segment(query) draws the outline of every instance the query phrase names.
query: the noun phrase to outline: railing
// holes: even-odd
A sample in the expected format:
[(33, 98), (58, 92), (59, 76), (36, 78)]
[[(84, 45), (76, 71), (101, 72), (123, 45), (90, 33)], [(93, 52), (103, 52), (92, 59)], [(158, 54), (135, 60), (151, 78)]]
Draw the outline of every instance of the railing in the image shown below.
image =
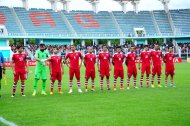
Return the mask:
[(113, 13), (114, 12), (110, 12), (111, 17), (114, 22), (117, 29), (119, 33), (123, 33), (120, 27), (120, 26), (117, 21)]
[(161, 34), (161, 33), (155, 18), (153, 11), (150, 11), (152, 18), (153, 23), (155, 27), (156, 31), (160, 36)]
[(66, 17), (61, 10), (60, 15), (63, 21), (65, 21), (71, 32), (76, 35), (77, 33), (76, 32)]
[(176, 29), (174, 23), (172, 19), (172, 17), (169, 11), (168, 10), (167, 14), (170, 25), (172, 30), (174, 34), (175, 36), (176, 34)]
[(21, 22), (14, 9), (15, 8), (12, 8), (10, 9), (16, 21), (16, 22), (20, 29), (23, 34), (26, 34), (26, 32)]
[[(72, 38), (79, 37), (84, 37), (82, 38), (89, 37), (126, 37), (131, 38), (135, 37), (135, 38), (137, 37), (133, 34), (130, 34), (130, 37), (129, 34), (122, 34), (112, 33), (106, 34), (100, 33), (96, 33), (80, 34), (57, 34), (51, 33), (53, 34), (49, 33), (24, 33), (26, 34), (20, 33), (8, 33), (7, 35), (4, 34), (0, 34), (1, 37), (9, 37), (13, 36), (20, 37), (43, 37), (41, 38), (46, 37), (74, 37)], [(146, 34), (145, 36), (142, 37), (158, 37), (156, 36), (161, 37), (174, 37), (179, 36), (190, 37), (190, 32), (186, 32), (188, 33), (179, 33), (175, 35), (172, 33), (162, 33), (162, 35), (158, 35), (157, 33), (150, 34)]]

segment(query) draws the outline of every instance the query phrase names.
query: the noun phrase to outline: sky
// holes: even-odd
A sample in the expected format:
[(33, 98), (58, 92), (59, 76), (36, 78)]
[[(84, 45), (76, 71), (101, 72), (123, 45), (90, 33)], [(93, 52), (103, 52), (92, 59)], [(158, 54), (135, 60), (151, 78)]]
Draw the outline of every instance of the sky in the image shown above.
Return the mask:
[[(116, 2), (112, 0), (100, 0), (100, 2), (98, 6), (98, 10), (103, 11), (121, 11), (121, 7), (118, 2)], [(163, 9), (163, 5), (157, 0), (141, 0), (140, 4), (139, 5), (139, 10), (156, 10)], [(92, 6), (87, 1), (83, 0), (71, 0), (70, 4), (69, 5), (70, 10), (92, 10)], [(169, 6), (170, 9), (181, 9), (190, 8), (190, 0), (171, 0)], [(32, 8), (43, 8), (50, 9), (51, 7), (50, 3), (46, 0), (29, 0), (29, 7)], [(0, 6), (19, 7), (23, 6), (21, 0), (0, 0)], [(127, 11), (133, 10), (133, 7), (130, 2), (127, 5)], [(58, 10), (61, 10), (62, 8), (62, 4), (60, 3), (58, 3)]]

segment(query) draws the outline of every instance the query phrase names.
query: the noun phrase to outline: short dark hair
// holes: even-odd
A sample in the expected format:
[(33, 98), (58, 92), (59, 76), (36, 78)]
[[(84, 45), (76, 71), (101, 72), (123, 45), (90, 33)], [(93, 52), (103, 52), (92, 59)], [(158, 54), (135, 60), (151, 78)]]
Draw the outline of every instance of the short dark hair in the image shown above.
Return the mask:
[(143, 46), (144, 48), (149, 46), (147, 44)]
[(23, 48), (24, 50), (23, 46), (21, 45), (17, 45), (16, 49), (18, 49)]
[(44, 45), (46, 44), (42, 43), (38, 46), (46, 46)]
[(173, 46), (168, 46), (168, 50), (170, 48), (173, 48)]
[(116, 49), (119, 48), (121, 49), (121, 46), (117, 46)]
[(135, 47), (135, 45), (133, 44), (129, 47)]
[(60, 49), (56, 46), (52, 47), (55, 48), (58, 50)]

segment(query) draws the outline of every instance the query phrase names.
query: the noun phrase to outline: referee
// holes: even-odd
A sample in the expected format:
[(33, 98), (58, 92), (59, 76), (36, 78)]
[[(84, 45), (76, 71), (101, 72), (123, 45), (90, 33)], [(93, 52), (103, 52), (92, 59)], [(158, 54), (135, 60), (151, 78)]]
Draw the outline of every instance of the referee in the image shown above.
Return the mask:
[[(0, 92), (1, 90), (1, 85), (2, 73), (5, 74), (5, 62), (4, 57), (1, 51), (0, 53)], [(0, 98), (1, 96), (1, 91), (0, 93)]]

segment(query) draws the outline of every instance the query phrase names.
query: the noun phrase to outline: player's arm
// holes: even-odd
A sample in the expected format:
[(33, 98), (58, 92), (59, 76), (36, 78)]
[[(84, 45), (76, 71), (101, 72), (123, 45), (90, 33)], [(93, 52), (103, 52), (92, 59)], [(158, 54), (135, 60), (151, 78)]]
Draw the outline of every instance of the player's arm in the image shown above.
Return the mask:
[(83, 57), (80, 53), (81, 56), (80, 57), (81, 61), (79, 65), (80, 69), (81, 68), (83, 61)]
[(125, 62), (126, 66), (128, 65), (127, 56), (126, 54)]
[(45, 60), (50, 61), (51, 59), (51, 57), (48, 51), (47, 50), (46, 56), (47, 54), (47, 59)]
[(141, 53), (138, 58), (139, 62), (138, 60), (138, 67), (140, 71), (141, 68)]
[(112, 59), (112, 63), (114, 66), (114, 55)]
[(111, 56), (109, 59), (109, 69), (111, 72)]
[(14, 74), (15, 74), (15, 70), (14, 63), (14, 58), (13, 60), (14, 56), (13, 54), (12, 62), (11, 60), (10, 65), (12, 69)]
[(99, 58), (98, 56), (97, 61), (97, 66), (99, 73), (100, 71), (100, 66), (99, 61), (100, 63)]
[(64, 74), (64, 63), (62, 62), (60, 63), (61, 67), (62, 74)]
[(83, 61), (85, 68), (86, 66), (86, 57), (84, 55), (84, 59)]
[(52, 75), (52, 67), (51, 58), (49, 61), (49, 65), (50, 75)]
[(94, 62), (95, 64), (96, 62), (96, 57), (95, 55)]
[(166, 63), (166, 53), (165, 56), (163, 58), (163, 62)]
[(27, 59), (25, 57), (25, 61), (26, 67), (25, 65), (26, 69), (25, 67), (27, 74), (29, 72), (29, 68), (27, 63)]
[(39, 59), (38, 54), (39, 56), (38, 51), (36, 51), (35, 56), (35, 58), (34, 59), (39, 62), (43, 62)]
[(164, 55), (162, 53), (161, 57), (162, 65), (163, 67), (164, 61)]
[(70, 66), (68, 62), (69, 62), (68, 57), (69, 59), (69, 54), (67, 54), (65, 60), (65, 64), (68, 65), (66, 66), (70, 68)]

